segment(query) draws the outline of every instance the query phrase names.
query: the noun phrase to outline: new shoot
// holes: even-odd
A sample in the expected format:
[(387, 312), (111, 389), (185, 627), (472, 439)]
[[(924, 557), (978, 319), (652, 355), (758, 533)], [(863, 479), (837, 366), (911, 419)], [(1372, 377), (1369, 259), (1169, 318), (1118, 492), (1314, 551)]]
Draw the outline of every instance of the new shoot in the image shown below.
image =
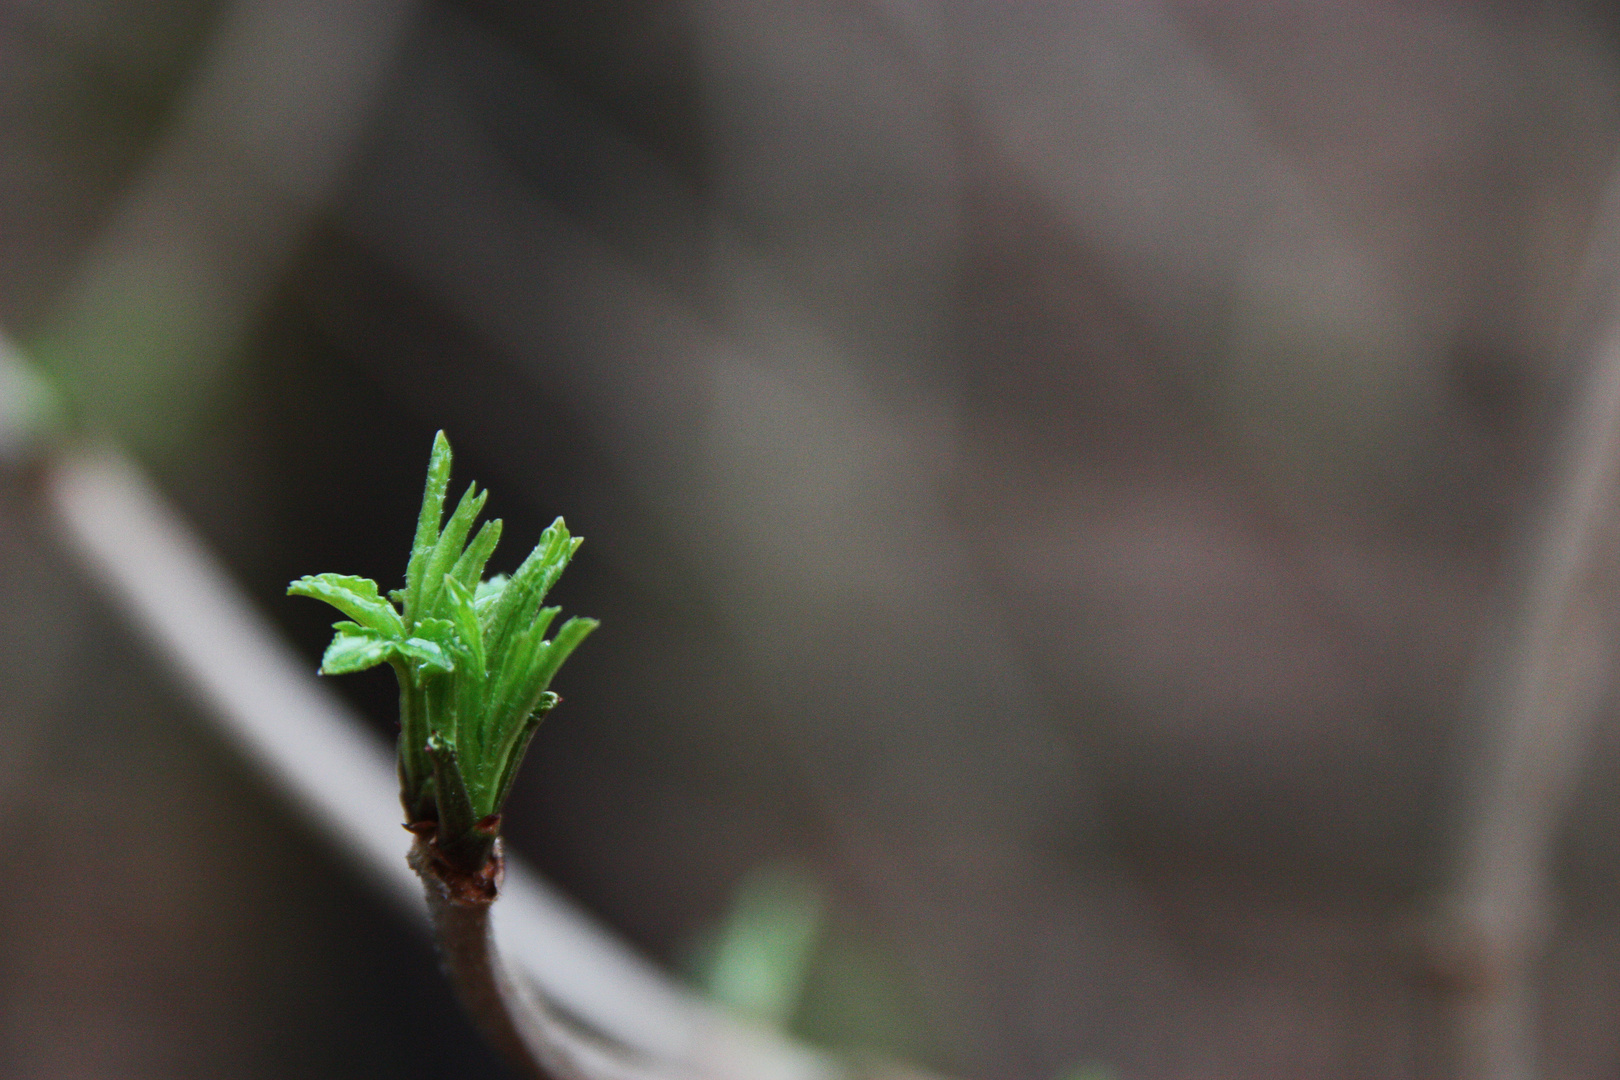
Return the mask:
[(421, 508), (402, 588), (384, 597), (371, 579), (335, 574), (308, 575), (290, 584), (289, 594), (322, 600), (345, 614), (321, 663), (322, 674), (346, 674), (388, 663), (394, 670), (400, 690), (398, 761), (406, 825), (423, 843), (424, 855), (458, 886), (481, 889), (493, 897), (499, 866), (496, 842), (502, 809), (535, 729), (559, 699), (548, 688), (561, 665), (597, 624), (594, 619), (569, 618), (549, 640), (546, 635), (560, 609), (541, 605), (583, 540), (571, 537), (561, 517), (543, 532), (536, 547), (512, 575), (481, 576), (501, 536), (502, 521), (490, 520), (472, 534), (487, 494), (471, 484), (446, 522), (442, 519), (453, 455), (442, 430), (434, 440)]
[(425, 489), (402, 589), (383, 594), (371, 579), (335, 574), (308, 575), (290, 584), (288, 593), (324, 601), (344, 614), (320, 665), (323, 674), (346, 674), (388, 663), (397, 677), (400, 695), (399, 772), (406, 827), (416, 836), (408, 859), (423, 881), (442, 959), (467, 1008), (496, 1045), (531, 1076), (582, 1076), (570, 1036), (544, 1005), (507, 973), (494, 947), (488, 915), (501, 881), (500, 819), (518, 768), (540, 721), (560, 700), (548, 687), (563, 662), (598, 623), (571, 617), (548, 639), (559, 608), (541, 606), (579, 546), (560, 517), (542, 533), (538, 544), (511, 576), (482, 577), (501, 535), (499, 519), (472, 531), (487, 496), (471, 484), (446, 521), (443, 514), (453, 455), (442, 431), (434, 439)]

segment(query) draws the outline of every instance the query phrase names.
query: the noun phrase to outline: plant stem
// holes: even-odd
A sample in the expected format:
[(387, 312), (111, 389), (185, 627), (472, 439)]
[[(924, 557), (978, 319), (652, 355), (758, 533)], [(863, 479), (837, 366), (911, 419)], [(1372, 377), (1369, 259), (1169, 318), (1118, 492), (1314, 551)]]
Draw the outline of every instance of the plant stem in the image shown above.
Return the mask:
[(670, 1080), (677, 1075), (627, 1058), (624, 1051), (590, 1037), (559, 1016), (533, 989), (513, 975), (501, 960), (492, 934), (491, 911), (498, 892), (504, 862), (498, 842), (483, 866), (471, 875), (458, 869), (435, 848), (432, 825), (417, 829), (409, 861), (424, 883), (430, 918), (445, 970), (463, 1005), (489, 1042), (524, 1076), (534, 1080)]
[(499, 962), (493, 946), (490, 922), (491, 900), (462, 895), (431, 868), (431, 860), (419, 835), (410, 860), (423, 879), (432, 924), (444, 967), (463, 1005), (490, 1043), (525, 1075), (540, 1080), (559, 1080), (544, 1068), (530, 1048), (510, 1008), (510, 976)]

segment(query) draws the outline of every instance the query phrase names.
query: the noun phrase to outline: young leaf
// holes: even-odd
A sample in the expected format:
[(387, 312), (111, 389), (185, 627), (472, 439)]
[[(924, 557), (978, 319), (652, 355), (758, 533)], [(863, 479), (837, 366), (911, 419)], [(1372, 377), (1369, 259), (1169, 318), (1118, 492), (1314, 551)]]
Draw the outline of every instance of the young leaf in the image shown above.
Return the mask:
[(410, 625), (423, 614), (418, 608), (424, 565), (437, 543), (449, 477), (452, 457), (447, 438), (442, 430), (436, 434), (431, 452), (423, 499), (407, 568), (403, 603), (404, 619)]
[(559, 517), (542, 533), (539, 543), (513, 574), (487, 617), (486, 646), (491, 655), (501, 655), (531, 617), (565, 567), (576, 545), (572, 545), (563, 519)]
[(422, 619), (417, 625), (414, 635), (399, 645), (400, 654), (416, 662), (419, 682), (425, 676), (448, 674), (455, 671), (455, 655), (464, 651), (453, 624), (448, 619)]
[(533, 675), (540, 683), (541, 690), (548, 685), (560, 667), (583, 640), (599, 626), (598, 620), (590, 618), (572, 617), (564, 623), (546, 651), (543, 659)]
[(497, 574), (489, 579), (479, 582), (474, 591), (475, 607), (484, 623), (487, 631), (489, 616), (509, 580), (505, 574)]
[(477, 819), (470, 801), (455, 747), (437, 733), (429, 733), (425, 748), (432, 765), (439, 797), (440, 823), (453, 833), (470, 829)]
[(480, 579), (487, 562), (498, 544), (503, 528), (503, 522), (499, 519), (494, 519), (484, 524), (458, 560), (451, 572), (456, 579), (469, 590), (476, 590), (480, 583)]
[(535, 733), (545, 716), (562, 699), (549, 691), (541, 695), (541, 699), (535, 710), (527, 716), (504, 754), (501, 773), (495, 786), (492, 807), (498, 809), (504, 805), (508, 798), (518, 770)]
[(470, 485), (421, 568), (422, 579), (418, 596), (419, 612), (422, 617), (438, 617), (445, 614), (443, 599), (443, 578), (460, 559), (473, 523), (483, 506), (488, 492), (478, 492), (475, 485)]
[(388, 601), (380, 596), (375, 582), (365, 578), (328, 573), (299, 579), (288, 586), (288, 594), (322, 600), (348, 615), (358, 623), (375, 631), (386, 639), (404, 637), (404, 627), (399, 615)]
[(500, 737), (523, 721), (530, 709), (531, 689), (535, 682), (533, 675), (534, 668), (549, 646), (543, 635), (560, 609), (555, 607), (540, 609), (533, 624), (521, 631), (500, 656), (499, 678), (489, 698), (492, 714), (492, 728), (498, 730)]
[(480, 680), (484, 679), (486, 674), (482, 627), (476, 611), (473, 594), (452, 574), (446, 574), (444, 580), (446, 604), (450, 610), (450, 615), (461, 642), (467, 651), (472, 662), (471, 672)]
[(334, 626), (338, 631), (323, 656), (320, 672), (325, 675), (339, 675), (362, 671), (389, 661), (394, 656), (397, 643), (383, 638), (370, 628), (347, 622), (340, 622)]
[(434, 733), (427, 739), (426, 752), (432, 765), (438, 804), (438, 847), (447, 857), (476, 866), (482, 864), (493, 844), (495, 835), (493, 827), (487, 831), (479, 828), (481, 816), (472, 801), (456, 748), (451, 742)]

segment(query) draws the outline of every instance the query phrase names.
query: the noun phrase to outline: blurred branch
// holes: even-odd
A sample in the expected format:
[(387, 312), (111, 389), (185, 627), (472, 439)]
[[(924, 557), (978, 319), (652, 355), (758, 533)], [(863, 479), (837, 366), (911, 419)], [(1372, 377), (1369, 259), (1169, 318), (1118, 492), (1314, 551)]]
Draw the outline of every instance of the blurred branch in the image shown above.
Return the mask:
[(1450, 986), (1453, 1029), (1464, 1080), (1529, 1080), (1538, 1075), (1534, 975), (1551, 927), (1552, 851), (1587, 751), (1589, 734), (1616, 657), (1620, 576), (1612, 555), (1620, 474), (1620, 195), (1619, 175), (1615, 176), (1593, 231), (1572, 353), (1585, 375), (1568, 404), (1569, 420), (1517, 582), (1519, 591), (1495, 641), (1476, 670), (1477, 715), (1452, 874), (1431, 945)]

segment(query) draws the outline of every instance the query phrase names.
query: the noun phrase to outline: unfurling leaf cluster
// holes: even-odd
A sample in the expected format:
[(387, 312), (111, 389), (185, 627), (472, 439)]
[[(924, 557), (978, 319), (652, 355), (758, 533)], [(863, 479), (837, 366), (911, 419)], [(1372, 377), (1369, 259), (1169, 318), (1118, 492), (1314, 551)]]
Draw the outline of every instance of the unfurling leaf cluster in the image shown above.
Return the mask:
[(373, 580), (336, 574), (308, 576), (291, 583), (288, 593), (322, 600), (350, 617), (333, 625), (336, 633), (322, 660), (322, 674), (344, 674), (390, 663), (400, 684), (399, 768), (408, 826), (434, 825), (439, 847), (475, 865), (492, 844), (494, 815), (499, 814), (536, 726), (558, 699), (547, 688), (560, 666), (597, 624), (594, 619), (569, 618), (550, 639), (545, 636), (560, 609), (540, 606), (583, 540), (571, 537), (561, 517), (543, 532), (536, 547), (511, 576), (481, 577), (501, 535), (501, 521), (492, 520), (471, 532), (488, 494), (471, 485), (446, 522), (443, 515), (451, 464), (450, 446), (442, 431), (435, 437), (425, 490), (403, 588), (382, 596)]

